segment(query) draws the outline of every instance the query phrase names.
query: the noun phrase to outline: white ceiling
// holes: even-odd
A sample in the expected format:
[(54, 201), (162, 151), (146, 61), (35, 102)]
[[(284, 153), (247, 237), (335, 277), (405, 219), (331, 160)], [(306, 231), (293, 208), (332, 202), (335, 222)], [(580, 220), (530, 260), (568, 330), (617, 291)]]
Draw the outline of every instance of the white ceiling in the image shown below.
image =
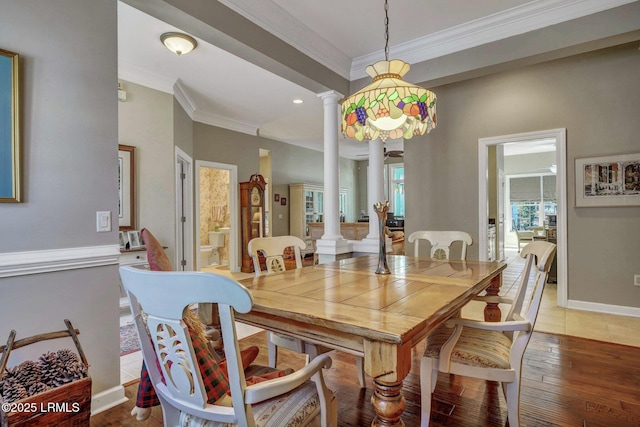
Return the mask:
[[(179, 57), (168, 51), (159, 40), (163, 32), (182, 30), (142, 12), (122, 2), (118, 2), (118, 45), (119, 79), (174, 94), (193, 120), (321, 151), (323, 146), (323, 104), (315, 93), (200, 39), (194, 52)], [(389, 49), (391, 58), (400, 58), (413, 64), (598, 12), (638, 0), (446, 0), (393, 0), (389, 7)], [(364, 66), (384, 58), (384, 2), (368, 0), (334, 0), (312, 1), (288, 0), (217, 0), (286, 42), (349, 81), (364, 77)], [(367, 151), (366, 145), (340, 137), (340, 153), (343, 157), (362, 159), (361, 155)], [(304, 104), (292, 104), (295, 98), (303, 99)]]

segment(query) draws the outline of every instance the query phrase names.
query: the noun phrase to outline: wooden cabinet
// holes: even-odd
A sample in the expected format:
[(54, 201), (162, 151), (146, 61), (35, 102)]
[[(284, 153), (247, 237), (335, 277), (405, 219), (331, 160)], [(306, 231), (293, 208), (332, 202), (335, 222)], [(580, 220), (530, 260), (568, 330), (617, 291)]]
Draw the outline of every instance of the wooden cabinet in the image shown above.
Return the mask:
[[(324, 187), (320, 185), (303, 183), (289, 184), (290, 212), (290, 234), (305, 240), (310, 236), (309, 223), (324, 222)], [(347, 212), (347, 190), (342, 187), (339, 191), (339, 200), (340, 218), (344, 219)]]
[(322, 222), (324, 210), (324, 194), (322, 186), (302, 183), (289, 184), (290, 212), (290, 234), (305, 240), (309, 236), (308, 223), (317, 222)]
[(266, 183), (261, 174), (255, 174), (250, 177), (249, 181), (240, 183), (241, 228), (241, 243), (242, 249), (241, 272), (252, 273), (254, 270), (252, 261), (248, 251), (248, 242), (252, 239), (258, 237), (265, 237), (265, 193)]

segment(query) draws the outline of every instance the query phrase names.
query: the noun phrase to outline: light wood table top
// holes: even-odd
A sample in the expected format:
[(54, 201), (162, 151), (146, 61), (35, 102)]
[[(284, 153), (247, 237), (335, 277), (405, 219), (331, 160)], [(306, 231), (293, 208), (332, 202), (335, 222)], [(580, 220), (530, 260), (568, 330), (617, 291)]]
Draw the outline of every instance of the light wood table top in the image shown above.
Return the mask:
[[(457, 261), (435, 260), (389, 255), (387, 259), (391, 275), (374, 274), (379, 260), (377, 255), (369, 255), (253, 278), (241, 280), (252, 292), (254, 305), (250, 313), (235, 315), (238, 320), (272, 331), (285, 333), (308, 341), (364, 357), (365, 372), (374, 378), (376, 389), (372, 401), (378, 417), (373, 424), (383, 419), (382, 425), (402, 425), (401, 416), (405, 404), (400, 392), (402, 381), (411, 368), (411, 348), (427, 336), (431, 330), (456, 313), (476, 295), (485, 290), (496, 295), (501, 283), (501, 272), (507, 265), (501, 262)], [(500, 310), (496, 306), (485, 309), (485, 318), (500, 319)]]

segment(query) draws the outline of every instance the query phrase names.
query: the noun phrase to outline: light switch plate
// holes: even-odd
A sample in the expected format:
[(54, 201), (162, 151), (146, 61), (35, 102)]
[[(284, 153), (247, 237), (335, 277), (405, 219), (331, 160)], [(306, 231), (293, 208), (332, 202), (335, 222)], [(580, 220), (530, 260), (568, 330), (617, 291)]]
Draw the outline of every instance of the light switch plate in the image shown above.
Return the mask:
[(96, 220), (97, 232), (111, 232), (111, 211), (96, 211)]

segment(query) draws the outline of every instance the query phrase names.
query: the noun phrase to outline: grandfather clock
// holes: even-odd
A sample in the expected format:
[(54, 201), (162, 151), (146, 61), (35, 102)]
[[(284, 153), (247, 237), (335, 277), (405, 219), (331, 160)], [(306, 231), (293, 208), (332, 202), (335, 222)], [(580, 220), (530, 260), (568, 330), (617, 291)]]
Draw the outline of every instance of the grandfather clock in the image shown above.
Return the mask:
[(264, 196), (266, 183), (262, 175), (258, 174), (253, 174), (248, 181), (240, 183), (241, 221), (242, 247), (242, 258), (241, 271), (249, 273), (254, 272), (253, 262), (248, 251), (248, 244), (251, 239), (258, 237), (265, 237), (265, 203)]

